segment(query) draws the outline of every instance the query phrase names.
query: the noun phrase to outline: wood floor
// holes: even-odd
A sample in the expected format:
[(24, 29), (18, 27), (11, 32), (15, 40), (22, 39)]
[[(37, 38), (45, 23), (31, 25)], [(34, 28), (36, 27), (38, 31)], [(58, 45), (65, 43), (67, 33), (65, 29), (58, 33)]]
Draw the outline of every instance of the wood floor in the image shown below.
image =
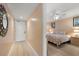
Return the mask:
[(10, 56), (30, 56), (30, 54), (28, 50), (27, 44), (24, 42), (15, 42), (11, 47), (8, 54)]
[[(11, 43), (1, 44), (0, 45), (0, 56), (33, 56), (34, 54), (32, 52), (31, 48), (29, 48), (28, 44), (25, 42), (16, 42), (12, 44)], [(48, 43), (48, 56), (79, 56), (79, 47), (68, 43), (61, 45), (63, 46), (57, 47), (55, 45)]]
[(10, 48), (12, 44), (13, 43), (0, 43), (0, 56), (7, 56), (9, 52)]
[(54, 45), (50, 43), (48, 43), (48, 56), (79, 56), (79, 47), (71, 44), (66, 43), (68, 44), (64, 44), (60, 47), (57, 47)]
[(27, 42), (23, 41), (19, 42), (14, 42), (13, 44), (9, 43), (2, 44), (4, 43), (0, 44), (0, 56), (36, 56), (33, 52), (31, 48), (30, 47), (30, 46)]
[(32, 47), (28, 42), (22, 41), (20, 42), (15, 42), (11, 47), (9, 51), (8, 56), (38, 56), (35, 52)]

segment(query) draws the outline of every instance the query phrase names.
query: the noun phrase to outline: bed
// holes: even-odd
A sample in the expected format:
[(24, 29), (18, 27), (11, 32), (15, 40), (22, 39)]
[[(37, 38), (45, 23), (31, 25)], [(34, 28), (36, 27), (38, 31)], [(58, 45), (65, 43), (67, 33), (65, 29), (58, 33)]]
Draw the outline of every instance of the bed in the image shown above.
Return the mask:
[(67, 36), (63, 33), (48, 33), (47, 32), (46, 37), (48, 41), (53, 43), (57, 45), (58, 46), (65, 42), (70, 41), (68, 36)]

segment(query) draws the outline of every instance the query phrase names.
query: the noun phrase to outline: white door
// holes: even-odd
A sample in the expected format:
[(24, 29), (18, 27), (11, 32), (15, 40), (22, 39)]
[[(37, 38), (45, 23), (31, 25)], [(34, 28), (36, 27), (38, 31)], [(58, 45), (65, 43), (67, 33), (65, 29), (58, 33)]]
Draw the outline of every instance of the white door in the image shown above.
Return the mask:
[(25, 29), (26, 31), (25, 26), (25, 22), (23, 21), (15, 21), (15, 26), (16, 30), (15, 28), (16, 34), (15, 33), (16, 37), (16, 41), (23, 41), (27, 38), (25, 37), (26, 35)]

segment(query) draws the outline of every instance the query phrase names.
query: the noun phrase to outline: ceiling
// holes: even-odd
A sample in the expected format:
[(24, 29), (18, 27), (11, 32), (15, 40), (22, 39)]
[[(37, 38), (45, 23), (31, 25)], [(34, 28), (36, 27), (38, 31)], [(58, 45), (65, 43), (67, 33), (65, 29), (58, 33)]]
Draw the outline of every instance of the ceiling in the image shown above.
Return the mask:
[[(39, 3), (8, 3), (8, 5), (7, 3), (8, 7), (15, 18), (21, 19), (25, 19), (24, 20), (28, 18), (32, 13), (36, 7), (37, 7)], [(56, 12), (63, 13), (70, 10), (75, 8), (79, 8), (79, 3), (43, 3), (45, 4), (47, 9), (45, 9), (47, 13), (47, 17), (49, 18), (53, 15), (52, 14)]]
[(32, 13), (36, 7), (37, 7), (38, 3), (8, 3), (8, 5), (7, 3), (8, 7), (15, 18), (20, 19), (24, 19), (24, 20), (28, 18)]
[(57, 9), (62, 11), (71, 9), (77, 7), (79, 7), (79, 3), (47, 3), (47, 7), (48, 11), (47, 9), (48, 12), (57, 10)]
[[(51, 16), (52, 17), (55, 13), (62, 13), (60, 14), (65, 13), (66, 13), (66, 12), (76, 8), (79, 8), (79, 3), (48, 3), (46, 4), (47, 8), (47, 11), (46, 11), (48, 15), (47, 16), (49, 20)], [(72, 13), (73, 13), (73, 12), (72, 11)]]

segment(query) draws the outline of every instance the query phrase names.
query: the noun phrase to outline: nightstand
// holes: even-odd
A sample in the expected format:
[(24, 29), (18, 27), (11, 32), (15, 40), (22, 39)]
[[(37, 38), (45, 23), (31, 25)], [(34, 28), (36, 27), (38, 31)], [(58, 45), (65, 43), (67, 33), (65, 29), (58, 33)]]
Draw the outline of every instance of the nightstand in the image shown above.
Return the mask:
[(70, 40), (71, 40), (71, 44), (78, 46), (79, 46), (79, 38), (77, 37), (71, 37)]

